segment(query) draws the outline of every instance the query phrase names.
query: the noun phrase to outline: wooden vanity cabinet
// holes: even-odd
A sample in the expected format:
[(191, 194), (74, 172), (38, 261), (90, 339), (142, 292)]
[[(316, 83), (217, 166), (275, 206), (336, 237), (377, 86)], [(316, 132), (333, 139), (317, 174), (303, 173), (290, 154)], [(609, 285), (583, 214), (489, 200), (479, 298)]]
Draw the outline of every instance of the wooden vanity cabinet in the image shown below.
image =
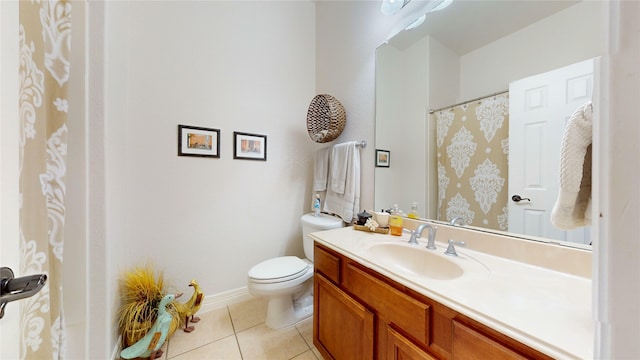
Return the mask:
[(326, 358), (328, 354), (335, 359), (369, 360), (374, 358), (374, 315), (371, 311), (342, 291), (323, 276), (316, 273), (315, 279), (314, 306), (316, 316), (314, 316), (314, 342)]
[(374, 271), (349, 258), (316, 243), (314, 249), (314, 344), (325, 359), (345, 360), (366, 359), (395, 360), (480, 359), (552, 359), (439, 303)]

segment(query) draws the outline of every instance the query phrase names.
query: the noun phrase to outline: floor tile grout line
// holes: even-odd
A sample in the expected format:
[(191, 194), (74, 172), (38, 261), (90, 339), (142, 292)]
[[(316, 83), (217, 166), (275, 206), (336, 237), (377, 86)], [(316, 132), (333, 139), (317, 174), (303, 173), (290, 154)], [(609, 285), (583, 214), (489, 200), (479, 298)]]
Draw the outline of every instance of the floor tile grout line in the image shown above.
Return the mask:
[[(311, 346), (298, 327), (298, 324), (301, 322), (299, 322), (295, 324), (295, 327), (298, 333), (302, 338), (306, 345), (308, 346), (308, 347), (310, 351), (312, 347)], [(303, 321), (305, 321), (304, 319)]]
[(294, 325), (299, 334), (302, 338), (305, 343), (308, 347), (307, 351), (311, 351), (313, 356), (317, 359), (317, 357), (314, 351), (313, 352), (314, 346), (315, 345), (309, 343), (302, 333), (298, 326), (298, 324), (299, 324), (304, 321), (306, 321), (309, 319), (305, 319), (301, 321), (300, 321)]
[(296, 323), (295, 322), (294, 326), (299, 336), (300, 336), (307, 347), (307, 349), (299, 354), (291, 358), (292, 359), (296, 358), (295, 357), (300, 355), (308, 351), (311, 351), (311, 348), (299, 328), (298, 325), (301, 321), (300, 321)]
[[(201, 348), (205, 347), (217, 342), (221, 341), (230, 337), (233, 336), (235, 337), (235, 334), (232, 334), (225, 336), (214, 341), (203, 344), (200, 345), (192, 348), (188, 348), (190, 349), (179, 354), (174, 355), (172, 358), (178, 357)], [(169, 358), (166, 359), (169, 360)]]
[[(169, 338), (167, 342), (166, 353), (164, 359), (164, 360), (168, 360), (170, 359), (169, 354), (169, 349), (171, 345), (171, 338)], [(171, 357), (173, 358), (180, 355), (175, 355)]]
[(238, 351), (240, 355), (241, 360), (245, 359), (242, 353), (242, 349), (239, 342), (238, 336), (236, 331), (234, 321), (233, 323), (233, 318), (231, 315), (231, 311), (228, 305), (227, 308), (227, 312), (232, 326), (233, 332), (234, 337), (236, 341), (236, 345), (238, 349)]

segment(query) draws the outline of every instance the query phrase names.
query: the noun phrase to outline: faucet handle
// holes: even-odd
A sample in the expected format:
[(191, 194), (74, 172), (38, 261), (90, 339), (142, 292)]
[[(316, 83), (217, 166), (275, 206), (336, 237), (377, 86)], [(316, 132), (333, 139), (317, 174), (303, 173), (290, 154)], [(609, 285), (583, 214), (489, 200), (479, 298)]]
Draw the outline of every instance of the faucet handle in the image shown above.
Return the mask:
[(453, 256), (457, 257), (458, 255), (455, 249), (455, 245), (466, 247), (466, 243), (462, 241), (454, 241), (453, 239), (449, 239), (448, 244), (449, 244), (445, 252), (446, 255)]
[(417, 235), (415, 229), (414, 231), (404, 228), (403, 227), (403, 232), (406, 232), (410, 234), (410, 238), (408, 242), (411, 245), (418, 245), (419, 243), (417, 240)]

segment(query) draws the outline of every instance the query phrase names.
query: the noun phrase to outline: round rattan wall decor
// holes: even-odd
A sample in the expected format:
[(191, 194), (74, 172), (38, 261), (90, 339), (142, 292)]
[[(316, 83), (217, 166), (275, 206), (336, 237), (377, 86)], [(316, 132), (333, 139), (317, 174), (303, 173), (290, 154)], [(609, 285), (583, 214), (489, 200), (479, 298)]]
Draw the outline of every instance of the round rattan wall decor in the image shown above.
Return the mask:
[(325, 143), (335, 139), (343, 132), (346, 122), (346, 114), (344, 108), (340, 102), (331, 95), (322, 94), (315, 96), (312, 100), (307, 113), (307, 128), (310, 138), (314, 141), (320, 143)]

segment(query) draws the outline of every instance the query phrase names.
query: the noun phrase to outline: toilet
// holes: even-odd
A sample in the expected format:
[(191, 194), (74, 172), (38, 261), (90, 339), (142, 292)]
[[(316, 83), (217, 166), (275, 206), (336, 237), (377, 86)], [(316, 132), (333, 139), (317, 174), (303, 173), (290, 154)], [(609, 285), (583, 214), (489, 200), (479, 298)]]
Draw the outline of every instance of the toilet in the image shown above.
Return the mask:
[(313, 240), (308, 235), (313, 232), (324, 230), (340, 228), (344, 226), (342, 219), (325, 214), (316, 215), (312, 214), (306, 214), (301, 217), (304, 253), (307, 259), (301, 259), (295, 256), (284, 256), (266, 260), (252, 267), (248, 273), (248, 290), (251, 295), (267, 298), (268, 303), (266, 325), (273, 329), (279, 329), (291, 325), (312, 315), (313, 311)]

